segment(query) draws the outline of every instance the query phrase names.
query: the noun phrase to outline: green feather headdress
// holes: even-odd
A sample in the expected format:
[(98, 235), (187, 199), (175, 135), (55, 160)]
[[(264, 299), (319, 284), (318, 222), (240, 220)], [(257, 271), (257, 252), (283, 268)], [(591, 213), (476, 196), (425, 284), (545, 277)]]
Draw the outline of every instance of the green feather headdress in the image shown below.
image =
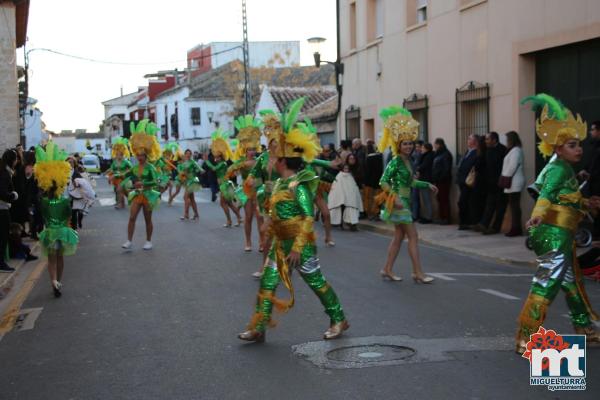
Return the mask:
[(71, 173), (71, 165), (66, 161), (68, 154), (57, 146), (53, 141), (49, 141), (45, 147), (45, 149), (39, 145), (35, 147), (36, 163), (34, 166), (34, 174), (40, 187), (47, 192), (53, 189), (55, 194), (63, 193), (69, 181)]
[(152, 163), (160, 157), (161, 153), (160, 145), (157, 140), (156, 135), (159, 130), (156, 124), (147, 119), (142, 119), (137, 125), (132, 121), (130, 125), (131, 138), (130, 139), (130, 145), (133, 152), (136, 156), (141, 153), (145, 153), (148, 158)]
[(262, 122), (260, 119), (256, 118), (252, 115), (248, 114), (248, 115), (241, 116), (234, 120), (234, 125), (238, 132), (237, 138), (240, 145), (237, 147), (234, 158), (237, 160), (244, 156), (248, 149), (258, 149), (260, 146), (260, 141)]
[(384, 123), (383, 134), (378, 146), (379, 149), (382, 153), (387, 147), (391, 147), (393, 155), (397, 155), (399, 144), (404, 141), (415, 141), (418, 136), (418, 130), (419, 124), (416, 120), (412, 118), (410, 111), (402, 107), (393, 104), (392, 106), (382, 109), (379, 114)]
[(125, 158), (130, 158), (129, 142), (127, 138), (119, 137), (117, 137), (112, 139), (112, 149), (111, 153), (113, 158), (116, 158), (118, 152), (121, 152)]
[(587, 134), (587, 125), (578, 113), (576, 119), (569, 109), (568, 109), (557, 99), (545, 93), (541, 93), (533, 96), (528, 96), (521, 100), (521, 105), (530, 102), (534, 111), (541, 112), (539, 119), (536, 122), (536, 132), (540, 140), (538, 147), (541, 154), (545, 157), (550, 157), (554, 152), (554, 148), (563, 144), (572, 139), (583, 140)]
[(301, 157), (307, 162), (311, 162), (322, 150), (316, 133), (317, 131), (307, 117), (303, 123), (297, 123), (298, 116), (306, 99), (302, 97), (289, 104), (281, 115), (281, 125), (283, 134), (279, 135), (277, 150), (277, 157)]
[(230, 160), (233, 156), (229, 142), (230, 137), (230, 133), (219, 128), (211, 134), (212, 143), (211, 144), (211, 151), (214, 157), (219, 155), (223, 157), (224, 160)]
[(263, 132), (269, 144), (273, 140), (278, 140), (282, 132), (281, 123), (281, 115), (270, 109), (266, 109), (264, 110), (260, 110), (259, 113), (261, 117), (263, 125)]

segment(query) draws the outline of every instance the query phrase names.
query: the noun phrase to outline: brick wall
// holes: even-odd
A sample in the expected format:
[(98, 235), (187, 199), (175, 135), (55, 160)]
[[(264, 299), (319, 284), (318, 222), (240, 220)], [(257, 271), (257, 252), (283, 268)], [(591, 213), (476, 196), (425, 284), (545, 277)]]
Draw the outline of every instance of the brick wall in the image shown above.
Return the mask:
[(19, 140), (19, 126), (20, 124), (18, 110), (18, 94), (16, 70), (15, 35), (15, 6), (9, 2), (2, 2), (0, 5), (8, 22), (8, 27), (3, 17), (0, 26), (0, 152), (3, 152), (6, 148), (15, 146)]

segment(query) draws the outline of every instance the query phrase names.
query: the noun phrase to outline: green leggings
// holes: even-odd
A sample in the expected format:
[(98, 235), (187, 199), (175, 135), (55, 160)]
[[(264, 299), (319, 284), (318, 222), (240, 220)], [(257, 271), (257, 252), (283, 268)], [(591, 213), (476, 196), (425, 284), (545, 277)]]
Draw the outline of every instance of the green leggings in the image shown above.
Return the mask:
[(571, 321), (574, 326), (585, 327), (591, 325), (590, 316), (582, 296), (577, 287), (576, 283), (557, 279), (549, 279), (547, 285), (543, 286), (538, 283), (533, 283), (527, 300), (521, 312), (520, 318), (520, 330), (519, 334), (524, 338), (529, 338), (529, 336), (535, 333), (545, 320), (547, 309), (555, 298), (561, 288), (565, 292), (567, 304), (569, 308)]
[[(256, 311), (252, 328), (258, 331), (264, 332), (271, 321), (271, 316), (273, 307), (273, 303), (272, 299), (280, 282), (279, 271), (271, 263), (266, 266), (262, 275), (259, 294), (257, 298)], [(325, 313), (330, 316), (331, 323), (337, 323), (346, 320), (339, 300), (335, 292), (322, 275), (320, 268), (308, 273), (300, 272), (300, 275), (317, 296), (325, 308)]]

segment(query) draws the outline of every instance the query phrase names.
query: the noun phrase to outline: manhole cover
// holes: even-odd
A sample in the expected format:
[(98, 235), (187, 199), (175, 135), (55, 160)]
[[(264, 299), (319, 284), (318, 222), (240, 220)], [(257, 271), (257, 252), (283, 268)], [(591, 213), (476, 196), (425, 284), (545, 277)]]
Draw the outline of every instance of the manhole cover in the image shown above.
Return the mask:
[(409, 347), (392, 345), (376, 344), (372, 344), (370, 345), (364, 345), (344, 347), (329, 351), (326, 356), (329, 360), (341, 362), (362, 363), (403, 360), (409, 358), (415, 354), (415, 350)]

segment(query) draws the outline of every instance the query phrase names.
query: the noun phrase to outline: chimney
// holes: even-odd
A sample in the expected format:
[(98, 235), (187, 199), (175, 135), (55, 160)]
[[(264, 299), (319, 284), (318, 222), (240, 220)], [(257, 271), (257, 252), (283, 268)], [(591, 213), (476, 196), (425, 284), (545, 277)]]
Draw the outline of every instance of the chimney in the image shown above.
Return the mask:
[(122, 98), (123, 94), (123, 87), (121, 84), (120, 89), (120, 95)]

